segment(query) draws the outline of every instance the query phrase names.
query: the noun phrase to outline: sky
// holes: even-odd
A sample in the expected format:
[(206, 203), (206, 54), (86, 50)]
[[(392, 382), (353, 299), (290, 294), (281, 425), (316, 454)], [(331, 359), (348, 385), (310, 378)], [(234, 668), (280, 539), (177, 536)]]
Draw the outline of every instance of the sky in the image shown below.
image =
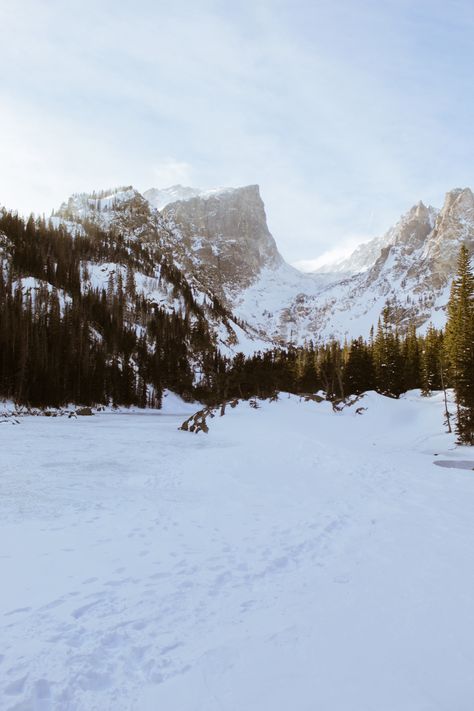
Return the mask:
[(187, 0), (127, 2), (102, 0), (0, 0), (0, 204), (23, 213), (48, 214), (72, 193), (132, 184), (139, 190), (181, 184), (205, 188), (259, 183), (271, 230), (285, 259), (308, 270), (387, 230), (418, 199), (440, 207), (448, 189), (474, 185), (474, 5), (471, 0), (375, 0), (241, 0)]

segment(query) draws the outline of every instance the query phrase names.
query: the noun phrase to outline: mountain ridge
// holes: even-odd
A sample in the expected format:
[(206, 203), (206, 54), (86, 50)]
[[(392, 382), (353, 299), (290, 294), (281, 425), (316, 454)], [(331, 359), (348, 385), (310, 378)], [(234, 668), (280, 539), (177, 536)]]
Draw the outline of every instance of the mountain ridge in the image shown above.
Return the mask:
[(59, 220), (73, 217), (72, 223), (82, 220), (133, 232), (136, 239), (157, 242), (169, 261), (175, 264), (194, 288), (216, 296), (252, 336), (268, 343), (300, 343), (367, 336), (387, 304), (391, 307), (393, 323), (402, 330), (412, 321), (423, 330), (431, 320), (438, 326), (443, 326), (450, 279), (453, 275), (460, 244), (466, 241), (472, 253), (474, 246), (474, 196), (470, 188), (457, 188), (448, 192), (441, 210), (417, 201), (385, 234), (359, 246), (346, 261), (343, 271), (303, 273), (285, 262), (267, 225), (265, 209), (258, 185), (207, 190), (175, 186), (162, 190), (170, 200), (158, 211), (146, 190), (143, 195), (129, 186), (110, 195), (76, 196), (70, 199), (54, 218)]

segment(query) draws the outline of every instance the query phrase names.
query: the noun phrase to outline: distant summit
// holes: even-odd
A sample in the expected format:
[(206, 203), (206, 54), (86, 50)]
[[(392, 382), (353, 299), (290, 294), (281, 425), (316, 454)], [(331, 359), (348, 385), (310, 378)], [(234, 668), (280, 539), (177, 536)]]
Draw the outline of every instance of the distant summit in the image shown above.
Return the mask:
[(374, 265), (384, 248), (398, 241), (410, 240), (412, 233), (426, 237), (433, 228), (439, 210), (430, 206), (427, 207), (420, 201), (401, 217), (399, 221), (383, 235), (361, 244), (348, 256), (322, 265), (314, 272), (324, 274), (333, 273), (351, 275), (367, 271)]

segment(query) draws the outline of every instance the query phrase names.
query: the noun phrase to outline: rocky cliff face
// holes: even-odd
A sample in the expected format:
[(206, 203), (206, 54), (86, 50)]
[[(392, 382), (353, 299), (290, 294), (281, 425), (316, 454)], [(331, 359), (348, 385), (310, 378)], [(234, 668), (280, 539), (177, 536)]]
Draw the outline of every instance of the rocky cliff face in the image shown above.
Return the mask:
[(191, 270), (223, 299), (228, 301), (236, 293), (253, 283), (264, 268), (278, 268), (284, 262), (268, 229), (264, 205), (257, 185), (205, 193), (199, 196), (171, 203), (163, 209), (162, 214), (167, 219), (170, 229), (177, 237), (171, 245), (178, 253), (186, 270)]
[(455, 272), (460, 246), (465, 243), (472, 253), (474, 249), (474, 196), (470, 188), (453, 190), (447, 193), (442, 209), (426, 208), (421, 202), (407, 214), (403, 228), (399, 230), (395, 237), (382, 252), (371, 271), (372, 278), (384, 272), (392, 278), (402, 276), (408, 287), (413, 289), (414, 294), (436, 293), (446, 288)]
[(425, 269), (431, 271), (431, 277), (433, 284), (439, 288), (444, 286), (447, 280), (455, 271), (458, 254), (461, 244), (465, 244), (472, 254), (474, 250), (474, 195), (469, 188), (453, 190), (447, 193), (444, 205), (438, 215), (432, 232), (426, 240), (426, 254)]
[(393, 228), (388, 231), (384, 237), (383, 244), (373, 265), (367, 272), (366, 281), (368, 285), (374, 282), (385, 272), (390, 271), (390, 279), (406, 276), (415, 264), (421, 259), (426, 242), (433, 229), (438, 211), (431, 207), (426, 207), (421, 201), (406, 213)]

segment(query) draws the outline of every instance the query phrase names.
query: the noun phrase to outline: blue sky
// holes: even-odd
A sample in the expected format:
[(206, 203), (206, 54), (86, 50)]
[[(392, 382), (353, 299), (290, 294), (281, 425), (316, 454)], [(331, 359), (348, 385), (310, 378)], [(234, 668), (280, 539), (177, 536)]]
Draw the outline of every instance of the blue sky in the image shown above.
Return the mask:
[(125, 3), (104, 1), (0, 0), (0, 204), (24, 211), (49, 212), (72, 192), (132, 183), (140, 190), (180, 183), (203, 187), (260, 184), (269, 223), (282, 253), (290, 262), (310, 261), (327, 252), (339, 252), (384, 231), (418, 199), (440, 206), (447, 189), (474, 184), (474, 5), (469, 1), (342, 0), (305, 2), (272, 0), (247, 2), (191, 1)]

